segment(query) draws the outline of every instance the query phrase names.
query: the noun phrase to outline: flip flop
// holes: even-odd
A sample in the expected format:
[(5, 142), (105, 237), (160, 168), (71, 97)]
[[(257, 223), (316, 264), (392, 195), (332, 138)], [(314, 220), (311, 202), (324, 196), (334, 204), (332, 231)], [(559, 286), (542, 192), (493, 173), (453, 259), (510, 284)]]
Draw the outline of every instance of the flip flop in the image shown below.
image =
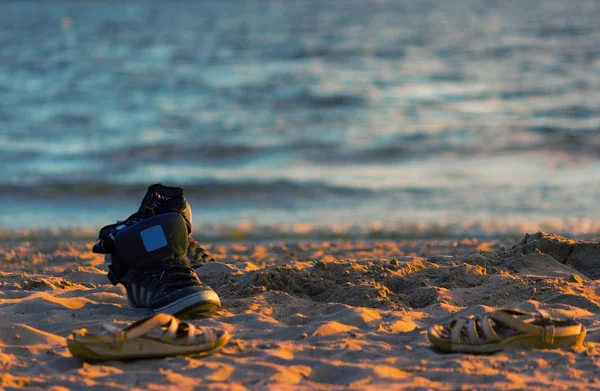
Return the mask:
[(510, 349), (524, 349), (536, 348), (549, 349), (563, 347), (581, 347), (585, 338), (586, 330), (584, 326), (572, 319), (553, 319), (545, 312), (528, 313), (506, 309), (488, 312), (478, 316), (471, 315), (466, 317), (461, 317), (445, 325), (433, 325), (428, 332), (428, 338), (435, 348), (443, 352), (456, 353), (468, 353), (487, 354)]
[(86, 329), (75, 330), (67, 341), (67, 346), (72, 355), (87, 361), (116, 360), (123, 360), (149, 358), (159, 358), (171, 356), (186, 355), (203, 356), (224, 346), (230, 340), (230, 334), (225, 330), (215, 330), (211, 328), (197, 328), (192, 323), (182, 322), (173, 316), (162, 313), (135, 322), (124, 329), (114, 324), (103, 325), (100, 333), (92, 334)]

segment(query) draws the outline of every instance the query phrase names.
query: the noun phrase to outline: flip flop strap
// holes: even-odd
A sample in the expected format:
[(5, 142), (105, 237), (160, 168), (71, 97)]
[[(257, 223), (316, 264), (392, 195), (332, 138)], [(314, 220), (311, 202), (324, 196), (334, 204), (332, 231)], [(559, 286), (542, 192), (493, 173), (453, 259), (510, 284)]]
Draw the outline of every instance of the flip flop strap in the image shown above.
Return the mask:
[(96, 337), (99, 342), (107, 343), (118, 349), (124, 341), (140, 337), (149, 333), (153, 330), (161, 327), (165, 325), (169, 325), (169, 328), (163, 335), (168, 333), (171, 327), (175, 327), (175, 332), (179, 325), (179, 321), (170, 315), (161, 313), (138, 321), (132, 324), (123, 330), (114, 330), (112, 333), (104, 335), (100, 335)]
[[(459, 318), (455, 323), (451, 331), (450, 340), (454, 343), (459, 343), (463, 333), (463, 328), (466, 330), (469, 343), (478, 345), (492, 341), (496, 342), (501, 340), (500, 338), (493, 329), (489, 315), (490, 314), (484, 314), (481, 318), (473, 315), (467, 317)], [(483, 336), (486, 339), (482, 339), (477, 328), (478, 324), (483, 332)]]
[(187, 343), (190, 344), (199, 336), (198, 330), (193, 324), (189, 323), (183, 323), (187, 328), (188, 332), (186, 340)]
[[(580, 335), (582, 331), (582, 324), (567, 326), (557, 327), (551, 322), (553, 321), (546, 312), (541, 312), (534, 314), (538, 318), (547, 321), (549, 324), (545, 326), (535, 325), (525, 322), (515, 317), (517, 315), (531, 315), (523, 312), (512, 310), (499, 310), (499, 311), (488, 313), (478, 316), (471, 315), (467, 317), (463, 317), (456, 320), (451, 330), (450, 337), (450, 341), (455, 344), (459, 343), (465, 330), (468, 341), (463, 341), (463, 343), (467, 342), (472, 345), (478, 345), (483, 343), (498, 342), (503, 339), (495, 332), (492, 322), (504, 324), (522, 333), (539, 337), (546, 343), (552, 344), (557, 337), (567, 337)], [(478, 324), (483, 334), (484, 339), (479, 335)]]
[(495, 321), (509, 326), (523, 333), (540, 337), (545, 342), (550, 344), (554, 342), (554, 338), (559, 337), (567, 337), (579, 335), (582, 331), (582, 325), (580, 324), (558, 327), (551, 323), (552, 319), (547, 316), (547, 314), (537, 314), (538, 318), (546, 320), (549, 324), (545, 326), (535, 325), (525, 322), (517, 318), (510, 312), (503, 310), (490, 313), (490, 317)]
[(482, 316), (482, 318), (480, 322), (481, 328), (485, 336), (488, 341), (497, 342), (501, 341), (501, 339), (495, 331), (492, 324), (492, 320), (490, 319), (490, 315), (491, 314), (487, 313)]
[(208, 327), (204, 327), (202, 328), (201, 329), (202, 333), (205, 339), (205, 342), (212, 343), (213, 343), (218, 339), (215, 333), (214, 329)]
[[(171, 317), (168, 323), (167, 329), (163, 333), (161, 336), (161, 340), (165, 342), (172, 342), (177, 338), (177, 334), (182, 332), (187, 331), (186, 339), (186, 343), (189, 344), (194, 343), (197, 338), (200, 334), (204, 335), (206, 340), (206, 330), (199, 329), (192, 324), (185, 322), (180, 322), (176, 317)], [(158, 327), (162, 327), (166, 324), (162, 324), (162, 325)]]
[(172, 341), (176, 336), (177, 332), (180, 327), (180, 323), (178, 319), (174, 318), (173, 317), (170, 321), (168, 326), (161, 336), (161, 340), (166, 342), (168, 341)]
[[(187, 330), (186, 343), (189, 344), (193, 343), (199, 334), (197, 328), (193, 324), (185, 322), (181, 322), (175, 317), (167, 315), (170, 319), (165, 323), (163, 323), (158, 326), (158, 322), (154, 323), (155, 327), (149, 330), (151, 330), (157, 327), (163, 327), (166, 325), (168, 326), (161, 336), (161, 341), (168, 342), (172, 342), (177, 338), (177, 334)], [(148, 334), (145, 333), (141, 335)]]
[(481, 342), (477, 329), (477, 324), (479, 320), (477, 317), (472, 316), (467, 323), (466, 326), (468, 337), (472, 344), (477, 344), (478, 346)]
[(117, 349), (121, 347), (124, 341), (141, 337), (156, 329), (161, 329), (166, 325), (166, 331), (165, 329), (160, 338), (163, 342), (171, 342), (177, 338), (177, 334), (187, 330), (186, 343), (189, 344), (194, 343), (198, 336), (202, 334), (207, 342), (211, 342), (215, 340), (214, 335), (211, 329), (198, 329), (193, 324), (185, 322), (181, 322), (173, 316), (161, 313), (141, 320), (134, 323), (122, 330), (112, 325), (105, 325), (104, 328), (109, 333), (93, 336), (88, 334), (86, 329), (80, 330), (80, 336), (84, 338), (93, 338), (94, 343), (107, 344)]
[(462, 333), (463, 331), (463, 327), (466, 325), (470, 318), (468, 317), (461, 317), (455, 321), (454, 325), (451, 331), (450, 340), (454, 343), (458, 343), (461, 338)]

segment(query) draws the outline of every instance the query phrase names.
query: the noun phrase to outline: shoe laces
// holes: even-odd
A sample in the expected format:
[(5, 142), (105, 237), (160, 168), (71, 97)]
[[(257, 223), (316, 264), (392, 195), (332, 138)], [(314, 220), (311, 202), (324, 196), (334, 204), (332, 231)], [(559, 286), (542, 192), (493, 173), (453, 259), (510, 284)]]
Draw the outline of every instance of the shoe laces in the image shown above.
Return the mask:
[(159, 267), (147, 270), (135, 271), (136, 278), (140, 278), (142, 284), (149, 284), (159, 290), (168, 290), (186, 288), (184, 287), (202, 285), (194, 269), (188, 265), (186, 261), (182, 259), (171, 259), (162, 261)]

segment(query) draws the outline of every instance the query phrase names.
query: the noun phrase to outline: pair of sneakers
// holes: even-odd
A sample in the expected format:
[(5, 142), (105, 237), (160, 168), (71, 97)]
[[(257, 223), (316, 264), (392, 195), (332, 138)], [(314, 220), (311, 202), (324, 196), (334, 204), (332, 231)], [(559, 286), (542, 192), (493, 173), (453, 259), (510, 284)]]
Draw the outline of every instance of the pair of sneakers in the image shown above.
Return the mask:
[(156, 184), (149, 187), (138, 211), (125, 220), (103, 227), (100, 231), (98, 240), (94, 246), (93, 252), (104, 254), (110, 261), (108, 277), (113, 285), (121, 284), (125, 286), (129, 303), (136, 308), (145, 308), (172, 315), (185, 316), (210, 313), (221, 307), (219, 296), (209, 287), (202, 283), (187, 258), (188, 247), (191, 239), (192, 221), (191, 209), (183, 194), (183, 189)]

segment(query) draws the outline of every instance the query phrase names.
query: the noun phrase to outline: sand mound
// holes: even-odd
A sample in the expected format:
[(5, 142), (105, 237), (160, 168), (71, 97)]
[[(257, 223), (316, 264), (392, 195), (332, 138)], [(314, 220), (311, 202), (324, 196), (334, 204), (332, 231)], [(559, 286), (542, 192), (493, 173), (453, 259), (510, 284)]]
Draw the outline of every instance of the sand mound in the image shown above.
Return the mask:
[(557, 236), (539, 233), (535, 235), (529, 235), (519, 244), (508, 251), (482, 252), (456, 256), (435, 256), (425, 260), (420, 258), (400, 261), (395, 259), (344, 260), (329, 256), (313, 261), (289, 262), (256, 270), (243, 271), (234, 266), (217, 262), (205, 264), (197, 269), (202, 279), (212, 286), (216, 286), (219, 294), (229, 299), (250, 297), (266, 291), (284, 292), (294, 296), (324, 303), (341, 303), (346, 305), (391, 310), (420, 309), (441, 304), (453, 306), (466, 306), (478, 304), (493, 306), (504, 306), (516, 300), (547, 300), (558, 295), (585, 295), (590, 302), (585, 308), (599, 304), (599, 298), (592, 292), (586, 291), (585, 284), (589, 270), (579, 271), (564, 262), (574, 255), (571, 249), (581, 245)]
[(533, 235), (527, 235), (513, 250), (524, 254), (539, 253), (545, 254), (551, 256), (560, 263), (570, 265), (583, 274), (592, 279), (600, 279), (600, 242), (577, 242), (552, 234), (547, 234), (543, 232), (539, 232)]

